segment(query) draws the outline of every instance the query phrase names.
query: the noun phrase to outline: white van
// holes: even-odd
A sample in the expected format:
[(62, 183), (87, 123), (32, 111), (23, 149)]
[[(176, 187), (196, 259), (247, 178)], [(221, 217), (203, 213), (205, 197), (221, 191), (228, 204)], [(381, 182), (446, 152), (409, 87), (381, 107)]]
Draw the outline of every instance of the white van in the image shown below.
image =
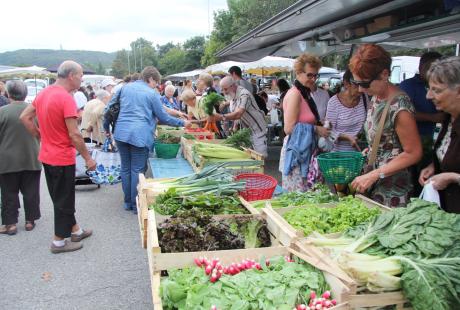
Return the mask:
[(403, 81), (407, 79), (411, 78), (418, 73), (418, 69), (419, 65), (420, 57), (410, 56), (397, 56), (392, 58), (391, 72), (390, 81), (394, 84), (399, 84)]

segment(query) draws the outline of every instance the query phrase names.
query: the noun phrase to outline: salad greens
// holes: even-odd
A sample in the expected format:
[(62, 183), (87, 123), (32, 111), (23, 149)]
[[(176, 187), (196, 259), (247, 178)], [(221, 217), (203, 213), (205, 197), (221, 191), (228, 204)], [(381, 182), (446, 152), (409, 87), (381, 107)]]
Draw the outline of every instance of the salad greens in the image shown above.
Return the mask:
[(287, 222), (295, 228), (303, 231), (306, 236), (310, 235), (314, 231), (325, 234), (338, 232), (342, 232), (361, 223), (366, 222), (381, 212), (378, 208), (367, 208), (361, 200), (354, 198), (350, 196), (343, 199), (333, 208), (314, 206), (316, 205), (307, 205), (303, 207), (294, 209), (287, 212), (283, 215)]
[(195, 267), (185, 268), (181, 270), (176, 269), (168, 271), (169, 277), (162, 279), (160, 290), (164, 309), (180, 309), (209, 310), (214, 305), (219, 309), (245, 310), (256, 309), (267, 309), (290, 310), (297, 304), (308, 304), (311, 290), (323, 292), (329, 289), (322, 272), (311, 266), (300, 261), (292, 262), (286, 262), (284, 257), (280, 256), (270, 259), (270, 264), (266, 267), (265, 258), (261, 259), (262, 270), (250, 269), (235, 275), (223, 274), (217, 282), (211, 283), (208, 277), (201, 268)]
[(159, 135), (156, 140), (157, 142), (167, 144), (176, 144), (180, 143), (180, 137), (175, 136), (168, 133), (164, 133), (160, 135)]
[(362, 285), (366, 285), (369, 290), (378, 292), (396, 290), (401, 288), (415, 310), (443, 310), (456, 309), (460, 303), (460, 215), (447, 213), (442, 210), (438, 209), (437, 205), (418, 199), (413, 199), (406, 208), (398, 208), (382, 214), (369, 222), (348, 230), (340, 238), (330, 239), (323, 236), (308, 239), (313, 244), (326, 247), (342, 268)]
[(225, 143), (241, 150), (244, 147), (248, 148), (252, 147), (251, 137), (251, 133), (250, 129), (246, 128), (239, 130), (233, 134), (225, 140)]
[[(330, 192), (330, 189), (326, 185), (318, 183), (310, 191), (304, 192), (292, 192), (284, 193), (275, 198), (270, 200), (270, 202), (273, 208), (282, 208), (292, 206), (302, 206), (311, 204), (326, 203), (330, 202), (339, 201), (338, 196)], [(261, 208), (265, 207), (265, 201), (257, 201), (251, 204), (256, 208)]]
[(192, 196), (182, 196), (173, 191), (167, 191), (167, 192), (158, 196), (153, 204), (149, 206), (149, 209), (153, 209), (161, 215), (173, 215), (183, 210), (195, 209), (200, 212), (210, 215), (215, 214), (248, 214), (249, 212), (245, 207), (241, 205), (240, 201), (236, 195), (227, 195), (229, 196), (203, 193), (199, 193)]
[(242, 215), (229, 218), (218, 218), (203, 214), (195, 209), (185, 210), (160, 223), (158, 227), (159, 242), (163, 252), (167, 253), (182, 252), (204, 251), (266, 247), (271, 245), (270, 235), (265, 220), (257, 216)]

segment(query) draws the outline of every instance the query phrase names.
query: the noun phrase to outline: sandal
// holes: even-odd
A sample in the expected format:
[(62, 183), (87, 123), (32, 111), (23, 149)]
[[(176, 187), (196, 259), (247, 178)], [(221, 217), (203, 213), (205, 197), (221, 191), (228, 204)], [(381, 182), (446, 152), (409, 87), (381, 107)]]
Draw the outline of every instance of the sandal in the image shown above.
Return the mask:
[(34, 229), (35, 227), (35, 222), (33, 221), (26, 221), (25, 228), (26, 231), (30, 231)]
[(15, 235), (17, 232), (17, 228), (16, 224), (5, 225), (1, 230), (0, 228), (0, 234), (2, 234)]

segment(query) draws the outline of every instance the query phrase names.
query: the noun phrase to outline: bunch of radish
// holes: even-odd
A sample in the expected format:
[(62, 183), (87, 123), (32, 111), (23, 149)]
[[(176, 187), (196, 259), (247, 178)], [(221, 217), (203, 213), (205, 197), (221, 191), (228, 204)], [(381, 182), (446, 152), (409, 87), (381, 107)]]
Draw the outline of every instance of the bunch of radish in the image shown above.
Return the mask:
[(321, 310), (331, 308), (337, 304), (336, 300), (332, 299), (331, 300), (331, 295), (330, 291), (327, 291), (323, 293), (320, 297), (317, 297), (316, 293), (313, 291), (311, 291), (310, 296), (310, 301), (308, 306), (304, 304), (296, 305), (298, 306), (292, 310)]

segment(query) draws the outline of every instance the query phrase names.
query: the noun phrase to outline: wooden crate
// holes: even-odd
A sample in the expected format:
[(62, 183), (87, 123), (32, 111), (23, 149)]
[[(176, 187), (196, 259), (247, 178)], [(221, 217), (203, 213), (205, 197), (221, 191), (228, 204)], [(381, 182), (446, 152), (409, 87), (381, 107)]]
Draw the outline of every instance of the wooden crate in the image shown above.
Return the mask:
[[(219, 257), (221, 262), (226, 265), (247, 258), (259, 261), (262, 257), (269, 258), (280, 255), (285, 256), (295, 256), (313, 265), (310, 257), (302, 253), (288, 247), (282, 246), (275, 247), (250, 249), (195, 252), (171, 253), (161, 259), (161, 261), (155, 261), (153, 257), (155, 253), (153, 250), (148, 252), (149, 260), (149, 270), (150, 274), (153, 304), (155, 310), (162, 310), (163, 308), (160, 294), (161, 276), (161, 270), (165, 270), (176, 268), (183, 268), (195, 265), (194, 259), (203, 256), (210, 258)], [(323, 271), (326, 280), (330, 286), (333, 297), (337, 300), (338, 304), (330, 310), (341, 310), (350, 309), (348, 301), (349, 300), (350, 290), (345, 284), (331, 273)], [(149, 250), (151, 243), (153, 240), (149, 237)], [(161, 269), (157, 268), (161, 266)]]
[[(141, 245), (143, 248), (147, 248), (148, 222), (148, 206), (155, 202), (156, 197), (164, 192), (152, 186), (153, 183), (148, 181), (152, 179), (146, 179), (144, 175), (140, 173), (139, 177), (138, 194), (136, 199), (136, 203), (138, 215), (138, 221), (141, 238)], [(250, 214), (260, 214), (260, 211), (254, 207), (241, 196), (239, 198), (242, 205), (248, 210)], [(162, 221), (162, 220), (167, 217), (156, 214), (156, 222)], [(162, 180), (168, 180), (166, 179), (154, 179), (155, 181)]]
[[(275, 219), (278, 223), (281, 229), (292, 234), (296, 234), (300, 238), (305, 237), (302, 231), (296, 229), (289, 224), (283, 217), (284, 214), (294, 209), (303, 208), (301, 207), (295, 206), (283, 208), (271, 208), (270, 202), (267, 200), (267, 207), (265, 211), (271, 217)], [(363, 202), (366, 207), (371, 208), (378, 208), (385, 212), (391, 210), (391, 209), (372, 200), (368, 198), (361, 195), (356, 195), (355, 198), (359, 198)], [(337, 203), (334, 202), (330, 203), (317, 204), (317, 206), (326, 208), (330, 208), (335, 207)]]
[[(205, 158), (200, 155), (197, 155), (197, 158), (199, 158), (199, 163), (196, 162), (193, 155), (193, 146), (196, 141), (201, 142), (204, 141), (184, 139), (182, 136), (181, 143), (184, 157), (190, 164), (195, 172), (201, 171), (207, 164)], [(234, 174), (245, 173), (243, 172), (250, 173), (264, 173), (264, 165), (262, 164), (261, 166), (254, 169), (244, 168), (243, 166), (241, 170), (237, 170), (233, 171)], [(264, 161), (264, 156), (251, 149), (245, 148), (244, 150), (251, 158), (250, 160)], [(210, 143), (221, 144), (225, 142), (225, 140), (219, 139), (206, 141), (203, 142)], [(226, 160), (222, 160), (223, 163)]]
[(343, 271), (340, 268), (337, 264), (318, 248), (305, 242), (305, 240), (298, 240), (293, 246), (296, 250), (309, 256), (316, 266), (320, 269), (324, 268), (328, 271), (333, 272), (334, 276), (341, 280), (350, 290), (349, 301), (349, 305), (351, 309), (370, 307), (396, 306), (397, 310), (410, 310), (403, 305), (408, 302), (402, 291), (379, 293), (374, 293), (358, 294), (356, 282)]

